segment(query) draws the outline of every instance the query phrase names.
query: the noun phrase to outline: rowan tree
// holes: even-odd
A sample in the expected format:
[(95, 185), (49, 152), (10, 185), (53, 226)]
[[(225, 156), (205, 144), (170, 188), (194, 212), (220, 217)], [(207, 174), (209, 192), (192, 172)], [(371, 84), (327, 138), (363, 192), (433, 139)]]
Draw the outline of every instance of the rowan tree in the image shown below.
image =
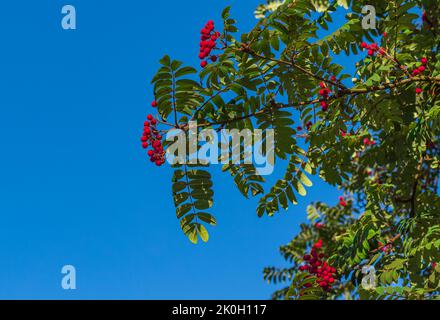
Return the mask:
[[(307, 207), (308, 223), (301, 224), (301, 231), (280, 251), (289, 264), (289, 268), (266, 268), (263, 276), (270, 282), (285, 282), (287, 287), (274, 293), (274, 299), (335, 299), (340, 297), (370, 299), (425, 299), (438, 297), (440, 280), (440, 199), (438, 191), (439, 170), (440, 104), (439, 6), (436, 0), (351, 1), (347, 0), (312, 1), (308, 0), (288, 0), (283, 2), (270, 1), (257, 9), (257, 23), (249, 32), (239, 33), (228, 7), (223, 11), (221, 24), (211, 20), (202, 27), (199, 57), (202, 63), (196, 69), (166, 56), (160, 61), (161, 67), (152, 81), (157, 119), (150, 116), (144, 127), (143, 148), (153, 147), (148, 156), (158, 165), (163, 165), (168, 142), (160, 142), (166, 132), (173, 129), (188, 131), (189, 120), (198, 121), (198, 129), (273, 129), (275, 133), (275, 170), (283, 170), (282, 178), (270, 187), (252, 164), (225, 164), (221, 170), (230, 175), (243, 196), (260, 198), (256, 214), (272, 216), (298, 203), (312, 185), (309, 176), (316, 175), (342, 192), (336, 207), (318, 202)], [(208, 241), (207, 225), (216, 225), (216, 220), (208, 211), (213, 206), (214, 188), (207, 165), (172, 165), (174, 171), (172, 190), (177, 216), (184, 232), (192, 242)], [(361, 286), (363, 266), (374, 266), (378, 275), (377, 287), (366, 290)], [(374, 6), (376, 13), (376, 29), (362, 27), (364, 5)], [(346, 55), (357, 58), (355, 75), (347, 73), (347, 66), (336, 63), (335, 58)], [(345, 21), (341, 26), (334, 26), (332, 17), (340, 10), (346, 10)], [(334, 31), (323, 37), (317, 35), (329, 28)]]

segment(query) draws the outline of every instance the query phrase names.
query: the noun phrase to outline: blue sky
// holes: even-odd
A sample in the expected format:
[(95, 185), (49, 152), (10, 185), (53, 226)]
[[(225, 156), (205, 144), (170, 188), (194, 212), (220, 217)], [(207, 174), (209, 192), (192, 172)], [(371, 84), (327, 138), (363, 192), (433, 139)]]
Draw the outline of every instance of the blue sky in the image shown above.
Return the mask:
[[(209, 18), (218, 21), (223, 7), (232, 4), (232, 15), (239, 20), (240, 30), (248, 30), (255, 22), (253, 11), (262, 0), (180, 1), (131, 1), (76, 0), (68, 1), (77, 8), (77, 31), (63, 31), (60, 26), (62, 1), (26, 1), (2, 2), (0, 13), (0, 139), (2, 149), (0, 159), (0, 298), (52, 299), (267, 299), (276, 288), (262, 281), (262, 271), (265, 266), (285, 264), (278, 253), (279, 246), (288, 242), (297, 231), (300, 222), (306, 218), (305, 208), (310, 202), (318, 200), (336, 203), (338, 192), (315, 179), (316, 184), (298, 206), (273, 218), (258, 219), (255, 212), (257, 201), (243, 199), (227, 175), (220, 175), (220, 167), (213, 168), (216, 204), (211, 212), (218, 218), (219, 226), (210, 229), (211, 237), (209, 244), (194, 246), (183, 235), (176, 219), (170, 191), (171, 169), (164, 167), (159, 169), (151, 165), (140, 146), (139, 139), (146, 114), (150, 112), (151, 94), (150, 80), (158, 67), (158, 60), (165, 54), (194, 65), (199, 63), (197, 56), (200, 29)], [(75, 265), (77, 272), (77, 290), (67, 291), (61, 288), (61, 267), (67, 264)]]

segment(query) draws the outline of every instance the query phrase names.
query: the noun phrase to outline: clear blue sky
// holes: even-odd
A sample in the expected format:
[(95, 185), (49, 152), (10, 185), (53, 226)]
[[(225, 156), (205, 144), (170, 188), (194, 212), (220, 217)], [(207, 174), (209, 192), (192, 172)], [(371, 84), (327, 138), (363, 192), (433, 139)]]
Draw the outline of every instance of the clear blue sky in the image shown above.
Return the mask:
[[(279, 246), (288, 242), (298, 229), (299, 223), (305, 219), (305, 206), (313, 201), (320, 200), (335, 204), (339, 193), (315, 179), (316, 185), (298, 206), (273, 218), (258, 219), (255, 212), (257, 202), (243, 199), (227, 175), (220, 175), (220, 167), (213, 168), (216, 204), (212, 211), (219, 221), (218, 227), (210, 229), (211, 237), (209, 244), (194, 246), (183, 235), (176, 219), (170, 191), (171, 170), (166, 167), (158, 169), (150, 164), (139, 143), (142, 125), (152, 99), (149, 83), (158, 65), (158, 59), (166, 54), (194, 65), (199, 63), (197, 56), (200, 29), (208, 19), (219, 21), (221, 9), (230, 3), (241, 30), (248, 30), (255, 21), (252, 11), (261, 0), (181, 1), (106, 1), (102, 0), (38, 1), (3, 1), (0, 12), (0, 201), (0, 298), (73, 299), (195, 299), (234, 298), (267, 299), (276, 287), (267, 285), (261, 277), (264, 266), (285, 264), (277, 251)], [(65, 4), (76, 5), (78, 30), (72, 32), (60, 29), (61, 7)], [(77, 291), (66, 291), (61, 288), (61, 266), (73, 264), (77, 270)]]

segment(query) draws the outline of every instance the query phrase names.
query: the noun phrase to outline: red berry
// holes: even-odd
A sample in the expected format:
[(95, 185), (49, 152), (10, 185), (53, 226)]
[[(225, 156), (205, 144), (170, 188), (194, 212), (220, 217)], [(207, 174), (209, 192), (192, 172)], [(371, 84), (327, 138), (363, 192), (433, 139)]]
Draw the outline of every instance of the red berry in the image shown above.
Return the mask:
[(150, 113), (147, 117), (147, 119), (151, 121), (153, 118), (153, 117)]
[(428, 61), (427, 58), (423, 57), (421, 60), (422, 64), (427, 64)]
[(208, 61), (202, 61), (201, 63), (201, 67), (204, 68), (206, 67), (208, 63), (206, 62)]
[(419, 72), (424, 72), (426, 68), (424, 67), (426, 66), (421, 66), (418, 68)]
[(362, 42), (361, 45), (362, 48), (366, 49), (368, 46), (366, 42)]
[(322, 243), (320, 242), (318, 242), (314, 244), (314, 247), (317, 248), (321, 248), (322, 247)]
[(157, 107), (157, 102), (154, 100), (151, 105), (153, 106), (151, 107)]
[(368, 54), (369, 56), (373, 56), (374, 54), (374, 52), (371, 48), (369, 51), (368, 49)]
[(211, 60), (212, 62), (216, 62), (217, 60), (217, 56), (211, 56)]
[(419, 94), (423, 92), (424, 91), (420, 88), (416, 88), (416, 93)]

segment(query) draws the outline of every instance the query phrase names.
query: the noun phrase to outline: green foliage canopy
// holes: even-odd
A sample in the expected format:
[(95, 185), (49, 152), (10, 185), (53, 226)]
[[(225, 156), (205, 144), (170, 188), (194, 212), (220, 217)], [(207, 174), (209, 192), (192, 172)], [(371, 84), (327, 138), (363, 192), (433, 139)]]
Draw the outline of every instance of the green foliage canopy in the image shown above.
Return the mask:
[[(222, 12), (223, 28), (218, 58), (200, 71), (165, 56), (153, 81), (154, 91), (162, 126), (187, 130), (189, 120), (197, 120), (200, 128), (229, 129), (275, 129), (276, 160), (289, 162), (283, 177), (272, 186), (266, 187), (265, 181), (251, 164), (227, 164), (222, 169), (230, 174), (240, 192), (246, 197), (259, 197), (258, 216), (273, 215), (297, 203), (312, 185), (308, 176), (317, 174), (326, 182), (341, 189), (347, 202), (346, 206), (331, 207), (319, 202), (308, 207), (309, 222), (301, 225), (301, 232), (280, 251), (292, 267), (286, 268), (267, 268), (263, 273), (268, 282), (288, 282), (287, 287), (273, 294), (275, 299), (346, 298), (361, 297), (365, 299), (394, 298), (418, 299), (438, 297), (440, 282), (440, 267), (434, 263), (440, 262), (440, 198), (438, 193), (440, 133), (440, 101), (439, 6), (436, 0), (350, 1), (332, 1), (288, 0), (269, 7), (262, 6), (256, 10), (260, 18), (253, 29), (240, 35), (228, 8)], [(216, 219), (208, 212), (214, 202), (213, 182), (206, 167), (194, 165), (176, 165), (172, 185), (176, 213), (184, 232), (192, 242), (209, 239), (207, 225), (216, 225)], [(340, 280), (329, 293), (314, 285), (304, 291), (304, 282), (314, 282), (298, 270), (305, 252), (317, 239), (323, 239), (325, 254), (338, 270)], [(380, 282), (375, 290), (364, 290), (360, 285), (364, 265), (375, 265)], [(328, 29), (338, 5), (348, 8), (345, 23), (323, 38), (317, 36), (319, 30)], [(363, 17), (362, 9), (367, 4), (376, 7), (377, 29), (363, 29), (361, 24)], [(346, 73), (343, 66), (334, 62), (335, 55), (354, 55), (359, 57), (354, 75)], [(377, 41), (383, 54), (361, 55), (363, 41), (371, 43)], [(327, 111), (320, 107), (322, 86), (330, 90)], [(411, 72), (420, 66), (423, 56), (428, 60), (425, 71), (416, 75)], [(316, 228), (316, 223), (322, 224), (323, 228)], [(383, 247), (392, 248), (385, 253)], [(375, 141), (375, 145), (364, 142)]]

